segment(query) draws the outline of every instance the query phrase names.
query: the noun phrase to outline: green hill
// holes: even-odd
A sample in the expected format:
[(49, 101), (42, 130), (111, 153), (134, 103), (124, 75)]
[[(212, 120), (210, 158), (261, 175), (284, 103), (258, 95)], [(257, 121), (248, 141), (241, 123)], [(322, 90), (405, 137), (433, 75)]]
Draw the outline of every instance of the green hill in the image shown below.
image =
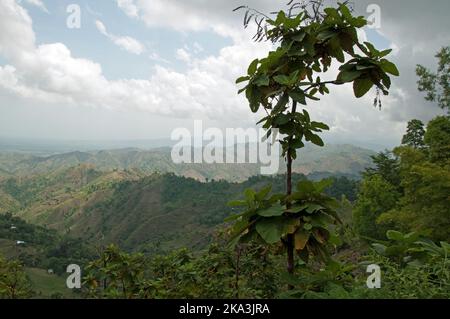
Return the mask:
[[(0, 190), (13, 204), (0, 203), (0, 211), (7, 211), (32, 223), (56, 230), (61, 234), (101, 245), (116, 243), (129, 250), (144, 249), (149, 251), (185, 246), (203, 248), (209, 241), (215, 229), (231, 212), (227, 204), (231, 200), (238, 198), (247, 187), (260, 188), (270, 183), (275, 185), (274, 192), (284, 192), (284, 176), (264, 177), (253, 177), (242, 183), (232, 183), (225, 181), (213, 181), (203, 183), (191, 178), (180, 177), (173, 174), (156, 174), (146, 175), (136, 170), (101, 172), (88, 165), (79, 165), (73, 168), (63, 169), (47, 174), (25, 177), (13, 178), (0, 182)], [(344, 194), (352, 200), (355, 196), (355, 182), (341, 177), (329, 191), (339, 197)], [(301, 175), (296, 175), (296, 179), (305, 178)]]

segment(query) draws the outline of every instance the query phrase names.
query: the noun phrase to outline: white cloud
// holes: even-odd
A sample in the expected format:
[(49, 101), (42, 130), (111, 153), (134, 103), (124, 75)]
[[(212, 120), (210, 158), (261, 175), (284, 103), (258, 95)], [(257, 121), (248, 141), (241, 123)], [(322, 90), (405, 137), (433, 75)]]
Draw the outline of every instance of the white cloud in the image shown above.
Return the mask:
[[(218, 56), (211, 56), (203, 60), (193, 60), (192, 64), (184, 74), (158, 65), (153, 75), (147, 79), (124, 79), (113, 81), (106, 79), (99, 64), (86, 59), (76, 58), (64, 44), (58, 43), (37, 45), (32, 27), (32, 21), (24, 9), (13, 0), (5, 0), (0, 3), (0, 52), (11, 64), (2, 68), (0, 75), (0, 86), (10, 92), (26, 98), (33, 98), (33, 101), (66, 103), (79, 106), (83, 105), (113, 109), (135, 109), (173, 117), (208, 117), (212, 119), (230, 119), (234, 121), (248, 118), (247, 106), (243, 97), (236, 95), (237, 90), (234, 79), (240, 75), (254, 56), (267, 50), (267, 44), (255, 44), (251, 42), (238, 43), (222, 49)], [(102, 23), (96, 23), (100, 32), (109, 34)], [(11, 41), (11, 39), (20, 39), (20, 41)]]
[[(135, 109), (171, 117), (188, 118), (207, 117), (225, 125), (244, 126), (255, 122), (242, 95), (238, 96), (234, 80), (244, 73), (249, 62), (256, 57), (263, 57), (271, 46), (266, 43), (255, 44), (251, 41), (252, 30), (242, 30), (240, 18), (243, 16), (230, 11), (242, 1), (210, 1), (194, 0), (190, 1), (160, 0), (147, 1), (141, 0), (121, 2), (121, 8), (136, 6), (128, 15), (140, 18), (149, 26), (168, 27), (178, 30), (209, 30), (231, 38), (232, 44), (221, 49), (219, 54), (202, 58), (195, 57), (195, 45), (191, 51), (178, 52), (180, 57), (189, 55), (189, 63), (185, 72), (178, 72), (159, 65), (150, 77), (145, 79), (125, 79), (110, 81), (104, 76), (100, 65), (91, 61), (74, 57), (64, 44), (58, 43), (37, 45), (32, 27), (32, 22), (25, 10), (12, 0), (1, 0), (0, 7), (0, 52), (11, 64), (0, 68), (0, 85), (3, 89), (23, 97), (51, 103), (64, 102), (68, 104), (127, 110)], [(351, 86), (342, 86), (331, 89), (333, 94), (308, 107), (315, 119), (328, 123), (332, 128), (331, 135), (370, 139), (378, 141), (398, 140), (405, 129), (405, 121), (413, 117), (426, 118), (432, 117), (436, 109), (424, 107), (423, 97), (417, 92), (413, 67), (426, 55), (433, 56), (434, 51), (418, 52), (413, 56), (414, 41), (402, 36), (405, 30), (389, 23), (395, 19), (383, 14), (383, 32), (398, 47), (395, 61), (400, 65), (402, 77), (394, 81), (391, 95), (383, 100), (384, 108), (380, 111), (372, 107), (373, 93), (362, 99), (354, 99)], [(248, 1), (266, 13), (272, 10), (273, 1)], [(440, 33), (437, 41), (418, 33), (417, 41), (426, 45), (429, 39), (434, 44), (449, 38)], [(105, 35), (111, 36), (101, 21), (96, 27)], [(149, 53), (149, 59), (164, 61), (157, 53)]]
[(137, 18), (138, 16), (138, 7), (134, 4), (133, 0), (116, 0), (118, 7), (124, 11), (128, 16)]
[(191, 61), (191, 57), (190, 53), (185, 50), (184, 48), (181, 48), (176, 51), (176, 57), (177, 59), (182, 61), (188, 63)]
[(95, 23), (97, 28), (100, 32), (101, 33), (107, 37), (115, 44), (125, 50), (131, 53), (138, 55), (142, 54), (145, 50), (145, 46), (137, 40), (131, 37), (127, 36), (118, 36), (108, 33), (106, 28), (105, 26), (101, 21), (97, 20)]
[(47, 13), (49, 13), (49, 12), (44, 3), (40, 0), (26, 0), (26, 2), (39, 8), (43, 11)]

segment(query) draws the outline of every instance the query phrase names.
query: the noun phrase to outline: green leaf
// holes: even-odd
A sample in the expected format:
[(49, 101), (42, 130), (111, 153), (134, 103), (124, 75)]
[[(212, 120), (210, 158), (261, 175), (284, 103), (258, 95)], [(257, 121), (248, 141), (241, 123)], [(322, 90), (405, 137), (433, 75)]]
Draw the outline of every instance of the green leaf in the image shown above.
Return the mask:
[(255, 198), (256, 192), (252, 189), (246, 189), (244, 192), (245, 197), (247, 201), (247, 202), (251, 202), (255, 200)]
[(325, 145), (322, 139), (316, 134), (310, 132), (309, 134), (305, 134), (305, 135), (309, 141), (318, 146), (323, 147)]
[(311, 127), (320, 129), (324, 130), (328, 130), (330, 129), (329, 126), (324, 123), (318, 122), (313, 121), (312, 123), (311, 121)]
[(306, 35), (306, 33), (302, 31), (301, 32), (296, 34), (293, 37), (292, 35), (292, 40), (296, 41), (297, 42), (302, 42), (304, 39)]
[(392, 230), (388, 230), (390, 231), (387, 231), (386, 236), (388, 239), (398, 241), (402, 241), (404, 239), (404, 235), (400, 232)]
[(374, 56), (378, 56), (379, 52), (380, 53), (372, 44), (368, 42), (364, 42), (364, 43), (369, 50), (370, 54)]
[(304, 92), (301, 90), (297, 90), (289, 92), (289, 96), (295, 101), (303, 105), (307, 105), (306, 101), (306, 97)]
[(390, 54), (393, 50), (392, 49), (388, 49), (383, 51), (382, 50), (379, 54), (380, 59), (381, 58), (386, 56)]
[(340, 81), (347, 82), (351, 82), (360, 77), (363, 73), (359, 71), (343, 71), (341, 72), (340, 72), (337, 79)]
[(284, 125), (290, 122), (290, 117), (288, 115), (280, 113), (281, 114), (276, 115), (273, 122), (277, 125), (280, 126)]
[(373, 84), (373, 83), (370, 79), (366, 78), (361, 78), (355, 80), (353, 85), (354, 93), (357, 98), (361, 98), (362, 97), (372, 88)]
[(248, 71), (248, 75), (252, 76), (256, 73), (259, 62), (259, 59), (255, 59), (249, 66)]
[(282, 216), (284, 212), (284, 207), (279, 204), (278, 204), (271, 207), (258, 210), (258, 215), (264, 217), (273, 217)]
[(277, 83), (288, 86), (291, 84), (290, 81), (290, 77), (285, 75), (278, 75), (274, 77), (274, 79)]
[(241, 76), (243, 77), (239, 77), (236, 81), (236, 84), (238, 84), (249, 80), (251, 78), (248, 76)]
[(263, 218), (256, 223), (256, 230), (261, 237), (263, 238), (266, 243), (270, 244), (274, 244), (278, 242), (286, 233), (288, 224), (284, 218), (280, 217), (275, 217), (271, 218)]
[(307, 223), (305, 224), (304, 224), (303, 228), (308, 231), (312, 229), (313, 227), (311, 224)]
[(269, 86), (270, 82), (270, 81), (269, 77), (265, 74), (259, 74), (261, 75), (257, 75), (253, 81), (254, 84), (258, 86)]
[(284, 211), (287, 213), (290, 213), (294, 214), (299, 213), (303, 211), (308, 208), (308, 204), (304, 204), (300, 205), (294, 205), (290, 208)]
[(265, 199), (272, 189), (272, 185), (268, 185), (262, 189), (257, 193), (256, 192), (255, 198), (259, 201), (261, 201)]
[(246, 91), (246, 96), (249, 102), (251, 111), (254, 113), (255, 113), (259, 110), (261, 97), (262, 95), (261, 91), (255, 86), (249, 86)]
[(380, 65), (383, 71), (387, 73), (391, 74), (395, 76), (399, 76), (400, 74), (398, 69), (395, 64), (385, 59), (383, 59), (380, 61)]

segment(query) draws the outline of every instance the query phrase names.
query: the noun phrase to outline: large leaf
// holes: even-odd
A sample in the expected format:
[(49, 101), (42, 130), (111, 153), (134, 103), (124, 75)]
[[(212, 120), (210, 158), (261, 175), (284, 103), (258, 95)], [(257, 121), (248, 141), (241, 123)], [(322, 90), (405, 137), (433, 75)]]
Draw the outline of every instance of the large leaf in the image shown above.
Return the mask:
[(259, 210), (258, 211), (258, 215), (262, 216), (263, 217), (275, 217), (283, 215), (284, 211), (284, 207), (279, 204), (276, 204), (276, 205), (266, 208)]
[(347, 82), (351, 82), (355, 80), (361, 76), (362, 74), (362, 72), (358, 71), (342, 71), (338, 76), (338, 80), (340, 81)]
[(400, 232), (392, 230), (388, 230), (390, 231), (387, 231), (386, 236), (388, 239), (398, 241), (403, 241), (404, 239), (404, 235)]
[(256, 230), (266, 243), (271, 244), (277, 243), (286, 233), (289, 225), (288, 221), (282, 217), (274, 217), (270, 218), (263, 218), (258, 221), (256, 225)]
[(389, 73), (395, 76), (399, 76), (400, 74), (398, 69), (395, 64), (385, 59), (384, 59), (380, 61), (380, 65), (383, 71), (387, 73)]
[(353, 89), (354, 87), (354, 93), (357, 98), (361, 98), (362, 97), (372, 88), (373, 84), (373, 83), (370, 79), (366, 78), (359, 78), (361, 79), (356, 79), (354, 82)]

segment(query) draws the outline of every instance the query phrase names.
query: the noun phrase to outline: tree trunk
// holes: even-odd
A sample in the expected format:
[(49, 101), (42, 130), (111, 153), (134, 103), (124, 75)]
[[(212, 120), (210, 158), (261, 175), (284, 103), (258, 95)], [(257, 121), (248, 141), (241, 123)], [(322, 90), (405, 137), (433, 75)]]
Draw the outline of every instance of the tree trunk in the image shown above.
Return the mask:
[[(295, 262), (294, 257), (294, 235), (289, 234), (286, 241), (287, 257), (287, 270), (290, 275), (294, 274), (295, 267), (294, 262)], [(293, 160), (291, 150), (290, 148), (287, 153), (287, 163), (286, 186), (287, 190), (286, 193), (288, 196), (292, 194), (292, 166)], [(292, 113), (296, 112), (297, 103), (294, 100), (293, 104)], [(287, 201), (287, 209), (291, 208), (291, 203)], [(290, 290), (294, 289), (293, 285), (288, 285), (288, 289)], [(292, 137), (291, 136), (289, 144), (290, 145), (292, 141)]]

